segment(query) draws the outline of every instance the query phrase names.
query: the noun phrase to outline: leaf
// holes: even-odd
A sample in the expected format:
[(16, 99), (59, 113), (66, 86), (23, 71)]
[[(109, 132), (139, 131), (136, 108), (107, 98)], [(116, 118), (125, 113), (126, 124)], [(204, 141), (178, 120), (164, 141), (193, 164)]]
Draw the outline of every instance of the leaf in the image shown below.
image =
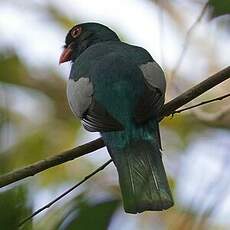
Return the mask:
[(229, 14), (230, 14), (230, 0), (209, 0), (208, 4), (211, 9), (212, 9), (211, 18), (213, 18), (224, 15)]
[(96, 204), (92, 204), (88, 203), (85, 199), (85, 202), (81, 201), (79, 207), (75, 207), (69, 212), (67, 216), (64, 217), (62, 222), (57, 229), (62, 230), (82, 230), (80, 229), (89, 230), (104, 230), (108, 229), (109, 224), (113, 215), (117, 208), (120, 202), (120, 201), (116, 200), (112, 200), (101, 202)]
[[(14, 188), (1, 193), (0, 194), (0, 208), (1, 206), (0, 213), (0, 229), (9, 230), (18, 229), (17, 225), (24, 217), (30, 215), (32, 211), (32, 208), (27, 206), (27, 201), (26, 203), (27, 195), (27, 191), (24, 186), (23, 188), (22, 186), (16, 189)], [(31, 223), (29, 223), (22, 229), (32, 229)]]

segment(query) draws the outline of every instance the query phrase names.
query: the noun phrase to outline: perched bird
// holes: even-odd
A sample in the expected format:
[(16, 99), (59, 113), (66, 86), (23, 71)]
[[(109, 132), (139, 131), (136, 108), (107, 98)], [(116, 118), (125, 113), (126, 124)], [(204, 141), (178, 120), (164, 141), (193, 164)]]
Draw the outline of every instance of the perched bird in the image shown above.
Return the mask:
[(96, 23), (85, 23), (74, 26), (68, 33), (65, 40), (64, 50), (60, 57), (59, 63), (63, 63), (70, 60), (72, 63), (70, 75), (67, 85), (67, 95), (70, 106), (75, 115), (80, 118), (85, 129), (91, 132), (100, 132), (105, 144), (118, 172), (120, 185), (123, 201), (125, 211), (129, 213), (139, 213), (148, 210), (163, 210), (173, 206), (173, 200), (162, 161), (159, 127), (157, 116), (164, 102), (166, 85), (164, 73), (160, 67), (146, 50), (142, 48), (121, 42), (116, 33), (104, 25)]

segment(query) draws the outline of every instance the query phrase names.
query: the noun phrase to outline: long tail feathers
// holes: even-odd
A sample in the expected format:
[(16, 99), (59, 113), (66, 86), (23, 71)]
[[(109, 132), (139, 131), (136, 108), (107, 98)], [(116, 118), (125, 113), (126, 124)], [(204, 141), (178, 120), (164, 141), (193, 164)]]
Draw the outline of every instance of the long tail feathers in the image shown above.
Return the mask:
[(151, 143), (147, 141), (139, 141), (128, 145), (124, 150), (120, 151), (114, 151), (109, 148), (109, 151), (117, 168), (119, 176), (119, 180), (122, 194), (125, 211), (129, 213), (137, 213), (142, 212), (148, 210), (162, 210), (170, 208), (173, 204), (173, 199), (171, 193), (162, 161), (161, 153), (158, 146), (155, 146)]

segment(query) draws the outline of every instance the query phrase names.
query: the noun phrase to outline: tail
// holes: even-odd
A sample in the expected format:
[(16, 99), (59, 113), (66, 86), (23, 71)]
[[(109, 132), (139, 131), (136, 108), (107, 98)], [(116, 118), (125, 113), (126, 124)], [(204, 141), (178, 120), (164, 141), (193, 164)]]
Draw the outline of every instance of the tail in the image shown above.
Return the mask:
[(119, 176), (119, 180), (123, 199), (124, 207), (125, 211), (129, 213), (139, 213), (148, 210), (152, 210), (154, 211), (167, 209), (173, 206), (173, 200), (169, 186), (164, 168), (162, 161), (161, 153), (158, 145), (154, 145), (148, 141), (137, 141), (139, 142), (134, 142), (125, 147), (122, 151), (118, 150), (114, 151), (108, 148), (111, 156), (117, 168)]

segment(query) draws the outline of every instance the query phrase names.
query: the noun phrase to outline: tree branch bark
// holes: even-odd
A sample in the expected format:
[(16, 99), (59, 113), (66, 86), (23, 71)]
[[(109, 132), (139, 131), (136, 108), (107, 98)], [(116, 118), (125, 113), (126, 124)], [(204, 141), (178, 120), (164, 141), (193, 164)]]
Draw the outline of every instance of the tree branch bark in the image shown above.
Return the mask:
[(164, 116), (168, 116), (172, 114), (175, 110), (186, 104), (210, 89), (226, 80), (230, 78), (230, 66), (229, 66), (224, 69), (211, 76), (197, 85), (193, 87), (169, 102), (165, 104), (161, 112), (161, 116), (162, 120)]
[(74, 148), (48, 158), (37, 162), (20, 169), (10, 172), (4, 175), (0, 176), (0, 188), (30, 176), (32, 176), (47, 169), (58, 165), (82, 156), (89, 153), (101, 148), (105, 146), (103, 140), (99, 138), (95, 140), (83, 145)]
[[(74, 159), (89, 153), (101, 148), (105, 146), (102, 139), (100, 138), (98, 139), (78, 147), (69, 150), (59, 154), (40, 161), (25, 167), (8, 173), (4, 175), (0, 176), (0, 188), (30, 176), (32, 176), (47, 169), (63, 163)], [(166, 116), (168, 116), (172, 114), (179, 108), (210, 89), (224, 81), (230, 78), (230, 67), (226, 67), (226, 68), (215, 74), (211, 76), (197, 85), (188, 90), (174, 99), (165, 104), (159, 116), (159, 120), (161, 120)]]

